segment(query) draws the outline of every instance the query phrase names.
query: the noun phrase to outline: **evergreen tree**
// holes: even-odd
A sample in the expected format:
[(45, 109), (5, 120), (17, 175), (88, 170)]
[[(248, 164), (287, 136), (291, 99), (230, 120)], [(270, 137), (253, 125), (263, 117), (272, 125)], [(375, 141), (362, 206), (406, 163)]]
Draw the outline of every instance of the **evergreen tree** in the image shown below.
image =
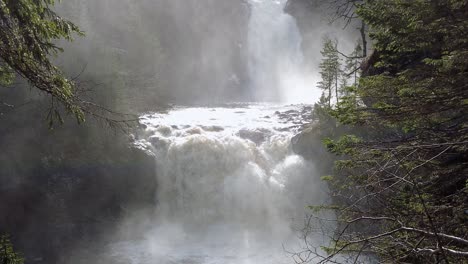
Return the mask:
[(61, 39), (72, 40), (73, 34), (83, 34), (76, 25), (60, 17), (51, 8), (55, 1), (51, 0), (0, 0), (0, 86), (9, 85), (12, 81), (15, 72), (30, 82), (32, 86), (51, 96), (52, 100), (51, 108), (48, 117), (51, 124), (55, 121), (62, 120), (56, 101), (60, 103), (68, 112), (74, 115), (79, 122), (84, 121), (85, 108), (78, 97), (75, 83), (71, 80), (66, 78), (62, 72), (52, 63), (50, 57), (60, 52), (61, 48), (56, 45), (56, 41)]
[(344, 72), (346, 76), (351, 79), (352, 86), (356, 86), (357, 84), (358, 79), (359, 75), (359, 71), (362, 58), (362, 52), (363, 50), (361, 45), (357, 44), (355, 48), (351, 54), (347, 57), (346, 56)]
[(23, 258), (17, 253), (15, 252), (11, 243), (8, 237), (4, 236), (0, 236), (0, 263), (5, 264), (23, 264), (24, 262)]
[(321, 80), (318, 84), (318, 87), (324, 91), (324, 97), (328, 102), (328, 107), (331, 108), (332, 104), (332, 97), (333, 91), (335, 91), (335, 95), (338, 101), (338, 82), (340, 74), (340, 59), (338, 54), (337, 49), (338, 42), (330, 39), (326, 38), (323, 43), (323, 48), (321, 52), (323, 59), (319, 66), (320, 70)]
[(347, 252), (356, 258), (364, 252), (378, 255), (379, 261), (385, 263), (468, 263), (468, 227), (467, 222), (468, 194), (468, 88), (468, 0), (434, 1), (373, 0), (363, 2), (355, 11), (370, 27), (370, 36), (374, 43), (374, 58), (371, 71), (364, 72), (357, 85), (350, 88), (348, 96), (343, 96), (336, 108), (331, 112), (341, 124), (353, 127), (354, 133), (337, 140), (326, 139), (328, 149), (341, 157), (336, 163), (335, 176), (327, 178), (333, 188), (336, 205), (329, 208), (337, 211), (339, 226), (331, 246), (324, 248), (328, 255), (323, 257), (324, 262), (339, 254)]

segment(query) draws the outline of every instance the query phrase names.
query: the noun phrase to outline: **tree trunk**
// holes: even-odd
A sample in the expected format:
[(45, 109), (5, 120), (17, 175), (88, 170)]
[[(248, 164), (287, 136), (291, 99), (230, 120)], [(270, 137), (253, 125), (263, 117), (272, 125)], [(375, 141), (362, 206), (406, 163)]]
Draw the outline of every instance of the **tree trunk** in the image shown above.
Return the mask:
[(339, 76), (338, 68), (335, 73), (335, 87), (336, 101), (337, 106), (339, 102), (339, 101), (338, 80), (338, 74)]
[(367, 39), (365, 29), (366, 29), (366, 25), (364, 21), (362, 21), (361, 25), (360, 30), (362, 41), (363, 46), (362, 49), (364, 59), (366, 56), (367, 58)]

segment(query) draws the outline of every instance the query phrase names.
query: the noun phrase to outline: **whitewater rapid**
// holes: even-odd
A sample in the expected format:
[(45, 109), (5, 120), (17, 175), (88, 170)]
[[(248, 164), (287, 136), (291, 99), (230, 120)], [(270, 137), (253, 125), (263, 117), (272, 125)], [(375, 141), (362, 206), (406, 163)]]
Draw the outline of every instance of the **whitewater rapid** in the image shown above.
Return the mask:
[[(249, 24), (248, 41), (250, 88), (253, 101), (281, 102), (296, 105), (256, 103), (248, 104), (229, 104), (213, 107), (175, 107), (164, 112), (150, 113), (140, 117), (141, 130), (133, 136), (133, 145), (153, 157), (156, 164), (157, 191), (154, 198), (156, 206), (135, 212), (129, 209), (129, 213), (104, 251), (93, 263), (170, 264), (286, 264), (295, 262), (290, 253), (304, 250), (303, 230), (307, 220), (307, 206), (324, 204), (328, 197), (326, 185), (321, 181), (313, 162), (306, 160), (292, 151), (291, 139), (311, 122), (312, 106), (296, 103), (314, 103), (320, 95), (314, 94), (316, 79), (306, 71), (301, 46), (302, 38), (294, 18), (283, 12), (288, 0), (249, 0), (251, 12)], [(320, 232), (308, 234), (307, 242), (318, 246), (328, 244), (327, 238)]]
[[(291, 255), (284, 248), (300, 250), (299, 230), (304, 226), (306, 206), (321, 203), (327, 198), (326, 189), (315, 172), (314, 164), (293, 153), (291, 149), (291, 138), (310, 122), (311, 106), (301, 105), (236, 104), (220, 107), (175, 108), (163, 113), (153, 113), (141, 117), (140, 122), (144, 129), (136, 138), (134, 145), (155, 157), (158, 190), (155, 196), (157, 206), (151, 222), (153, 228), (147, 231), (142, 240), (115, 244), (111, 250), (113, 257), (126, 259), (127, 263), (262, 264), (292, 263)], [(313, 239), (321, 240), (320, 236)]]

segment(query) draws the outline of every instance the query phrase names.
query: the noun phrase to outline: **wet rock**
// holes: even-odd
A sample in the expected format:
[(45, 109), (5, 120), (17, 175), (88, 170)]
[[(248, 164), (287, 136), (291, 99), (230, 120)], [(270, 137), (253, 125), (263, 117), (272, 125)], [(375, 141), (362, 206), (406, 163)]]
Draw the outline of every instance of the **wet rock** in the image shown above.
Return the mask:
[(155, 130), (159, 133), (164, 136), (170, 136), (172, 133), (172, 128), (168, 126), (160, 126)]
[(269, 133), (269, 131), (263, 130), (255, 130), (241, 129), (236, 135), (244, 139), (247, 139), (253, 142), (258, 145), (265, 141), (265, 140)]
[(190, 135), (202, 134), (203, 132), (202, 128), (201, 128), (197, 126), (198, 127), (193, 127), (186, 130), (185, 132)]
[(220, 126), (202, 126), (202, 128), (204, 131), (211, 132), (219, 132), (224, 131), (224, 128)]
[(153, 136), (148, 139), (148, 140), (152, 145), (154, 147), (157, 149), (167, 148), (168, 144), (167, 140), (161, 139), (161, 138), (157, 136)]
[(306, 159), (313, 160), (322, 155), (326, 152), (326, 151), (319, 136), (317, 134), (313, 126), (308, 126), (310, 127), (306, 128), (301, 132), (295, 136), (291, 140), (292, 150), (297, 154), (302, 156)]

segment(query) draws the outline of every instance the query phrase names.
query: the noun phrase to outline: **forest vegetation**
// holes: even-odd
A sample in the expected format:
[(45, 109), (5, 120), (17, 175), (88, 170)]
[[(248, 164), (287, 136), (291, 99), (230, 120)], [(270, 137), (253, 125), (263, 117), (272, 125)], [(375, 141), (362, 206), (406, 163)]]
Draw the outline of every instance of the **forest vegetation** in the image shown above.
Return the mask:
[[(358, 44), (354, 53), (347, 56), (340, 52), (336, 41), (326, 39), (322, 50), (323, 60), (320, 65), (322, 80), (318, 86), (324, 90), (321, 102), (316, 105), (315, 113), (318, 123), (316, 130), (321, 135), (328, 150), (335, 155), (335, 164), (330, 176), (322, 177), (332, 186), (333, 204), (312, 207), (315, 211), (330, 210), (337, 214), (338, 228), (331, 237), (332, 243), (323, 249), (325, 253), (310, 247), (303, 256), (297, 255), (304, 260), (319, 259), (321, 263), (333, 262), (336, 256), (349, 253), (355, 263), (361, 255), (374, 256), (382, 263), (468, 263), (468, 90), (468, 1), (461, 0), (439, 1), (407, 1), (389, 0), (357, 1), (347, 0), (342, 1), (328, 1), (337, 11), (337, 16), (346, 20), (357, 19), (367, 26), (373, 52), (360, 65), (360, 78), (354, 79), (356, 64), (350, 67), (353, 58), (362, 56), (362, 44)], [(343, 59), (348, 61), (341, 66)]]
[[(72, 238), (80, 238), (84, 244), (92, 244), (93, 234), (122, 217), (128, 205), (155, 205), (154, 160), (140, 151), (128, 148), (128, 136), (101, 129), (100, 119), (112, 124), (127, 123), (133, 115), (118, 114), (143, 112), (175, 102), (189, 102), (188, 98), (210, 101), (242, 94), (246, 81), (244, 44), (247, 13), (240, 4), (233, 1), (210, 1), (216, 8), (206, 11), (195, 1), (155, 1), (156, 19), (145, 6), (149, 0), (138, 3), (128, 1), (118, 7), (122, 13), (111, 14), (105, 19), (83, 5), (90, 4), (97, 8), (113, 1), (68, 1), (61, 6), (55, 0), (0, 0), (0, 135), (1, 201), (0, 234), (9, 233), (11, 237), (0, 237), (0, 263), (24, 263), (23, 255), (16, 253), (13, 243), (31, 254), (24, 257), (45, 256), (41, 263), (60, 263), (62, 256), (73, 250)], [(360, 41), (349, 55), (341, 52), (339, 42), (332, 38), (324, 39), (318, 87), (323, 90), (322, 98), (314, 107), (314, 140), (323, 142), (329, 154), (304, 143), (298, 152), (324, 156), (321, 168), (327, 175), (321, 178), (329, 184), (333, 198), (331, 204), (311, 205), (311, 213), (322, 223), (330, 220), (320, 218), (323, 211), (332, 211), (337, 217), (327, 234), (333, 242), (320, 248), (310, 245), (294, 257), (301, 262), (340, 263), (340, 257), (346, 256), (357, 264), (361, 256), (368, 256), (384, 263), (468, 263), (468, 0), (320, 0), (335, 10), (335, 19), (343, 19), (346, 25), (358, 27)], [(173, 21), (169, 13), (175, 7), (183, 9), (184, 21)], [(210, 20), (220, 16), (228, 16), (226, 24), (215, 24)], [(78, 128), (64, 121), (70, 118), (81, 124)], [(31, 89), (35, 91), (28, 102), (22, 102)], [(125, 18), (124, 29), (113, 26)], [(230, 47), (215, 53), (211, 50), (221, 47)], [(240, 80), (229, 79), (233, 71)], [(56, 131), (50, 131), (59, 124), (63, 125)], [(21, 136), (25, 143), (21, 144), (16, 136)], [(97, 123), (87, 117), (97, 117)]]
[(15, 73), (20, 75), (28, 81), (34, 87), (51, 96), (51, 107), (47, 118), (51, 126), (55, 120), (62, 121), (61, 115), (55, 102), (60, 104), (80, 122), (84, 121), (84, 109), (77, 95), (77, 88), (74, 82), (66, 78), (62, 72), (51, 61), (50, 55), (55, 55), (62, 50), (53, 42), (61, 39), (72, 40), (73, 34), (83, 35), (81, 31), (73, 23), (58, 16), (50, 7), (54, 4), (54, 0), (40, 1), (21, 0), (17, 1), (4, 0), (0, 2), (0, 28), (2, 35), (2, 40), (0, 44), (0, 84), (3, 86), (12, 84)]

